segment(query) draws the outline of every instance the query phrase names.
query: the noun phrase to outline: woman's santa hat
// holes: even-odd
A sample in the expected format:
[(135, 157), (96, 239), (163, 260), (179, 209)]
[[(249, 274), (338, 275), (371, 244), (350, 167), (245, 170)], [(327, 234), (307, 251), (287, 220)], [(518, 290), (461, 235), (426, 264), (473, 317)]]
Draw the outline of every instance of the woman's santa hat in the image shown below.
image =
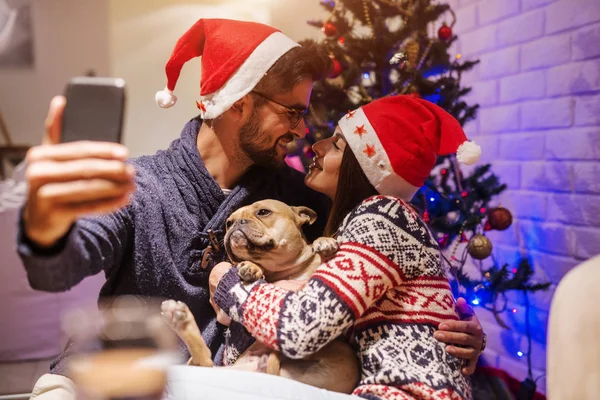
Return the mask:
[(200, 100), (197, 104), (203, 119), (213, 119), (219, 116), (254, 88), (277, 60), (291, 49), (299, 45), (276, 29), (259, 23), (220, 19), (200, 19), (178, 40), (166, 66), (167, 84), (164, 90), (157, 92), (155, 99), (158, 105), (163, 108), (168, 108), (174, 105), (177, 99), (173, 92), (183, 64), (193, 58), (202, 56), (202, 73), (200, 87)]
[(409, 201), (429, 176), (436, 163), (437, 156), (457, 153), (458, 161), (465, 164), (472, 164), (478, 161), (481, 154), (480, 146), (467, 140), (464, 132), (457, 120), (440, 107), (428, 101), (407, 95), (381, 98), (347, 114), (340, 120), (339, 125), (346, 141), (352, 150), (369, 181), (380, 194), (397, 196)]

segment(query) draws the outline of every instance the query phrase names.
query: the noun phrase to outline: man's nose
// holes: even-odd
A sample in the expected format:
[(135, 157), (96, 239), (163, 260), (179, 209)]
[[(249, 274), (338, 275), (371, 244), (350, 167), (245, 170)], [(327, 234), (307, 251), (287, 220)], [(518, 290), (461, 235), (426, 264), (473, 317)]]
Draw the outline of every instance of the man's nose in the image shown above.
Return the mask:
[(298, 125), (290, 131), (298, 138), (301, 139), (305, 138), (307, 134), (307, 130), (306, 125), (304, 119), (301, 119)]

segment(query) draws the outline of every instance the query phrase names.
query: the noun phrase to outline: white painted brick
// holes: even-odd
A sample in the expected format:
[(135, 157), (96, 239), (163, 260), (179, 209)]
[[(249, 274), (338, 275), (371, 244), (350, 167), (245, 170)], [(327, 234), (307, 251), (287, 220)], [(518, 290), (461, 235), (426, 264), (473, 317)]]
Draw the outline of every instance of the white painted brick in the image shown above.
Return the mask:
[[(498, 137), (494, 135), (480, 135), (475, 140), (477, 144), (481, 146), (482, 150), (482, 154), (480, 159), (480, 163), (487, 163), (491, 162), (497, 158), (498, 154)], [(471, 135), (467, 135), (467, 137), (471, 138)]]
[(505, 132), (516, 131), (519, 129), (520, 121), (520, 111), (519, 104), (499, 107), (489, 108), (480, 110), (479, 115), (480, 131), (482, 134), (486, 134), (498, 132)]
[(537, 133), (529, 133), (527, 134), (518, 134), (502, 135), (499, 140), (499, 154), (501, 158), (511, 160), (541, 160), (544, 156), (544, 135)]
[(579, 162), (574, 164), (573, 168), (574, 186), (575, 193), (596, 193), (600, 194), (600, 163), (594, 162)]
[(460, 38), (461, 42), (461, 50), (465, 56), (472, 56), (483, 52), (492, 50), (496, 48), (496, 26), (493, 25), (485, 27), (466, 33), (462, 34)]
[(562, 0), (550, 5), (546, 9), (546, 33), (550, 34), (573, 28), (576, 28), (589, 23), (600, 21), (600, 8), (598, 0)]
[[(514, 223), (511, 227), (503, 231), (488, 231), (486, 234), (492, 242), (494, 247), (493, 250), (494, 254), (498, 261), (512, 263), (517, 262), (521, 255), (518, 252), (519, 238), (518, 224)], [(501, 244), (506, 248), (510, 249), (512, 252), (503, 252)]]
[(479, 2), (482, 2), (482, 0), (458, 0), (460, 8), (461, 7), (463, 7), (467, 5)]
[(450, 7), (451, 9), (456, 10), (459, 8), (459, 0), (446, 0), (446, 2)]
[[(467, 71), (463, 74), (461, 78), (461, 82), (462, 86), (467, 87), (472, 87), (475, 83), (479, 81), (480, 73), (480, 64), (475, 64), (471, 70)], [(472, 60), (476, 60), (478, 58), (476, 57), (471, 57), (468, 59)]]
[[(544, 345), (546, 344), (547, 330), (549, 314), (548, 310), (542, 310), (530, 304), (529, 315), (529, 320), (532, 338), (538, 345), (538, 352), (533, 352), (539, 354), (535, 361), (531, 360), (537, 369), (545, 367), (545, 350)], [(525, 319), (526, 317), (525, 307), (518, 304), (510, 303), (508, 304), (509, 310), (514, 308), (518, 311), (515, 313), (507, 312), (504, 319), (511, 328), (522, 334), (526, 333)]]
[(571, 245), (570, 232), (571, 228), (561, 224), (536, 222), (530, 221), (519, 221), (521, 247), (528, 250), (537, 250), (549, 253), (567, 256), (571, 255)]
[(520, 187), (521, 167), (521, 163), (517, 162), (505, 161), (498, 161), (493, 164), (492, 170), (494, 174), (499, 178), (500, 182), (506, 184), (509, 189), (517, 189)]
[(546, 144), (545, 148), (546, 154), (546, 159), (553, 160), (585, 160), (600, 159), (600, 127), (586, 127), (582, 128), (574, 128), (567, 130), (561, 130), (551, 131), (546, 133)]
[(549, 191), (566, 192), (571, 191), (572, 183), (572, 168), (570, 164), (558, 162), (527, 162), (522, 164), (521, 169), (521, 184), (524, 189)]
[(481, 107), (485, 107), (497, 105), (498, 101), (498, 85), (497, 81), (493, 80), (489, 80), (487, 81), (483, 81), (473, 84), (471, 93), (464, 97), (467, 103), (478, 103)]
[(573, 230), (573, 242), (575, 254), (575, 257), (584, 260), (600, 254), (600, 230), (596, 228), (585, 228), (575, 227)]
[(478, 6), (478, 20), (480, 24), (484, 25), (518, 14), (520, 6), (519, 0), (487, 0)]
[(548, 96), (554, 96), (585, 93), (597, 90), (600, 90), (600, 59), (585, 61), (577, 63), (573, 63), (553, 68), (547, 71), (548, 92)]
[(519, 53), (519, 49), (517, 46), (490, 53), (486, 54), (481, 58), (480, 73), (480, 78), (485, 79), (500, 77), (517, 73), (520, 69)]
[(514, 194), (514, 204), (511, 210), (518, 219), (527, 219), (542, 220), (546, 218), (548, 200), (547, 202), (548, 195), (547, 193), (531, 192), (526, 192), (520, 191)]
[(546, 77), (545, 72), (541, 70), (502, 78), (500, 81), (500, 103), (510, 103), (525, 100), (531, 100), (540, 99), (545, 96), (546, 86)]
[(597, 24), (590, 27), (583, 28), (573, 33), (572, 42), (572, 55), (574, 60), (580, 60), (600, 56), (600, 24)]
[[(549, 310), (552, 298), (556, 289), (556, 285), (553, 285), (546, 290), (541, 290), (536, 292), (528, 293), (529, 303), (535, 308), (546, 312)], [(509, 302), (514, 304), (517, 309), (517, 312), (524, 312), (525, 297), (523, 292), (519, 291), (511, 291), (507, 293), (507, 298)], [(548, 279), (543, 281), (539, 281), (539, 283), (549, 283)], [(545, 342), (545, 339), (540, 341)]]
[(563, 277), (577, 265), (580, 262), (569, 256), (563, 256), (550, 254), (533, 250), (529, 250), (528, 255), (533, 263), (535, 269), (543, 269), (551, 282), (554, 284), (558, 284)]
[(569, 224), (597, 227), (600, 227), (600, 196), (596, 195), (585, 195), (569, 194), (549, 193), (547, 220)]
[(522, 45), (521, 52), (521, 58), (522, 68), (524, 71), (541, 68), (545, 68), (565, 63), (571, 60), (571, 38), (570, 34), (563, 34), (561, 35), (547, 37)]
[(574, 99), (568, 98), (563, 98), (551, 99), (527, 103), (521, 105), (522, 128), (527, 129), (560, 128), (572, 126), (573, 121), (573, 117)]
[(551, 3), (556, 1), (558, 0), (522, 0), (522, 10), (525, 11), (543, 6)]
[(575, 107), (575, 125), (581, 126), (588, 125), (600, 125), (600, 95), (590, 96), (580, 97), (576, 98)]
[(526, 42), (536, 38), (541, 37), (544, 33), (544, 15), (543, 10), (536, 10), (502, 22), (498, 25), (497, 42), (498, 46), (502, 47), (514, 44)]
[(476, 14), (477, 5), (473, 4), (456, 10), (456, 24), (452, 31), (459, 35), (465, 32), (471, 31), (477, 27), (477, 23)]

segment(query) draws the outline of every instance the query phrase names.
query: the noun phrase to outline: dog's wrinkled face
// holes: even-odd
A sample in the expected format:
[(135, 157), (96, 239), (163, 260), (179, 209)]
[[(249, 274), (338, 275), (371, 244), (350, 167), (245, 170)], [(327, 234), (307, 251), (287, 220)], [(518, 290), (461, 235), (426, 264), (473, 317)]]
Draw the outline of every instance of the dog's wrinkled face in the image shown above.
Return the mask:
[(225, 248), (232, 262), (252, 261), (271, 272), (285, 270), (298, 258), (307, 245), (301, 229), (302, 225), (306, 223), (312, 224), (316, 219), (316, 212), (306, 207), (291, 207), (279, 201), (273, 200), (263, 200), (237, 210), (230, 216), (226, 223)]

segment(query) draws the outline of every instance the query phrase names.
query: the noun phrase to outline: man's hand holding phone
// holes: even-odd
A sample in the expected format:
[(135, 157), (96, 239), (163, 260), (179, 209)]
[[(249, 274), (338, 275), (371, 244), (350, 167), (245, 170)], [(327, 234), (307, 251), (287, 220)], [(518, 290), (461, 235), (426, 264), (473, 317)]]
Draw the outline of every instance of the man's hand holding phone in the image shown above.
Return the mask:
[(65, 97), (59, 96), (52, 100), (45, 126), (45, 136), (42, 145), (34, 147), (28, 152), (26, 178), (29, 185), (29, 191), (24, 213), (25, 230), (28, 238), (41, 247), (50, 247), (66, 234), (78, 217), (92, 214), (113, 212), (127, 204), (132, 193), (135, 189), (134, 181), (135, 169), (124, 162), (128, 157), (128, 151), (126, 147), (118, 143), (105, 142), (77, 141), (61, 144), (62, 120), (66, 102)]

